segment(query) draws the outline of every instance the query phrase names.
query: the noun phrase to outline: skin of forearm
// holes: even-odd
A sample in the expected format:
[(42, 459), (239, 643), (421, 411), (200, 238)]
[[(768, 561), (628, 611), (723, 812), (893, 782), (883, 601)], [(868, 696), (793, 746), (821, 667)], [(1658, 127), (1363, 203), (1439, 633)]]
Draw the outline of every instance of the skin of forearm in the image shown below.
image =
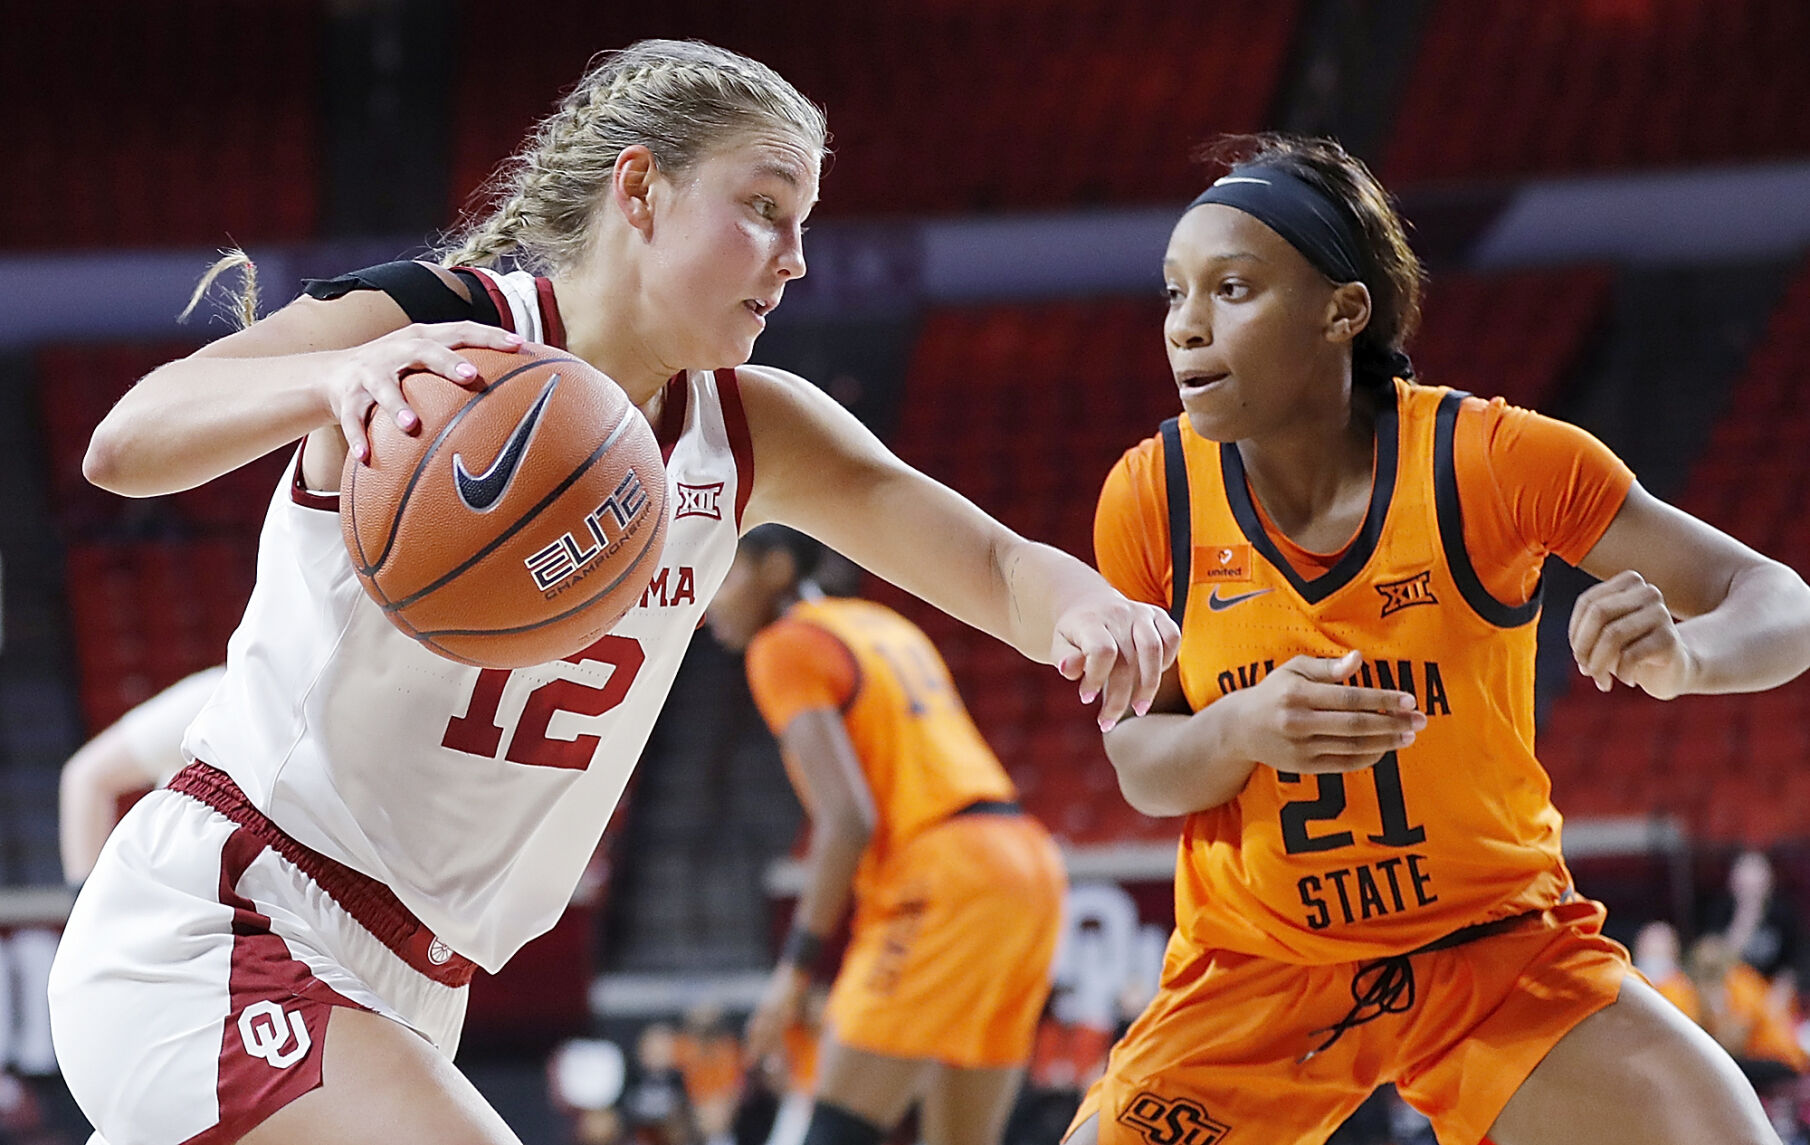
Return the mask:
[(794, 913), (794, 924), (822, 937), (830, 935), (837, 927), (847, 907), (855, 874), (870, 835), (859, 823), (814, 825), (807, 860), (808, 875), (806, 885)]
[(66, 880), (72, 883), (81, 883), (91, 872), (95, 859), (113, 827), (114, 807), (111, 798), (105, 797), (91, 785), (72, 780), (66, 775), (61, 787), (60, 830), (59, 834), (60, 852)]
[(94, 484), (126, 497), (154, 496), (189, 489), (298, 439), (333, 419), (315, 386), (334, 351), (271, 358), (243, 359), (203, 357), (183, 359), (160, 367), (127, 393), (97, 427), (84, 460), (83, 473)]
[(1227, 697), (1193, 714), (1154, 713), (1122, 722), (1105, 736), (1106, 751), (1115, 768), (1124, 797), (1137, 811), (1150, 816), (1172, 816), (1204, 810), (1230, 801), (1243, 789), (1256, 765), (1235, 748), (1230, 725), (1236, 715), (1234, 697)]
[(1756, 692), (1785, 683), (1810, 668), (1810, 589), (1793, 570), (1771, 561), (1737, 573), (1723, 602), (1709, 613), (1677, 623), (1678, 633), (1693, 659), (1688, 691), (1698, 693)]
[(1053, 547), (1020, 538), (997, 554), (1001, 584), (1011, 602), (1007, 632), (999, 634), (1027, 657), (1041, 663), (1048, 663), (1056, 620), (1073, 601), (1087, 593), (1106, 587), (1102, 578), (1083, 563)]

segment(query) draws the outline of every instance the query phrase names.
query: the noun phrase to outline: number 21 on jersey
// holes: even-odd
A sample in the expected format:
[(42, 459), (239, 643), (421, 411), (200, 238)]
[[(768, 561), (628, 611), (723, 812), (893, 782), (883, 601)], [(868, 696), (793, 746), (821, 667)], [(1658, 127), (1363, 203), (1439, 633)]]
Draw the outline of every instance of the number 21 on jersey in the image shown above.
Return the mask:
[[(1346, 776), (1338, 773), (1318, 773), (1316, 798), (1288, 802), (1281, 809), (1280, 818), (1285, 849), (1288, 854), (1300, 854), (1339, 849), (1353, 844), (1354, 836), (1350, 830), (1316, 834), (1309, 825), (1315, 821), (1336, 821), (1346, 809)], [(1375, 787), (1382, 831), (1367, 835), (1368, 842), (1396, 848), (1415, 846), (1425, 841), (1425, 828), (1412, 823), (1405, 805), (1398, 759), (1395, 751), (1388, 751), (1367, 771)], [(1300, 783), (1303, 777), (1293, 772), (1278, 772), (1278, 778), (1286, 784)]]
[(588, 766), (601, 737), (581, 734), (569, 740), (548, 738), (547, 731), (554, 715), (562, 711), (581, 716), (599, 716), (621, 704), (646, 657), (636, 639), (607, 634), (587, 648), (564, 659), (573, 664), (591, 663), (610, 666), (609, 678), (600, 685), (563, 678), (546, 681), (533, 689), (511, 727), (499, 718), (499, 707), (512, 670), (485, 669), (480, 672), (465, 713), (450, 719), (441, 742), (445, 748), (493, 760), (508, 737), (504, 760), (524, 765), (582, 770)]

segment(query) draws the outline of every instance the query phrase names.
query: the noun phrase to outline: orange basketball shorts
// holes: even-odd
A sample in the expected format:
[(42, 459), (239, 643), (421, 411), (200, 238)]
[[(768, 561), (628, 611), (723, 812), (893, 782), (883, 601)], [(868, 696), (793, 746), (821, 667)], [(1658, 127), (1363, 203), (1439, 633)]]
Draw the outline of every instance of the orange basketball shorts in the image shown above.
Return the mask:
[(1325, 1051), (1300, 1061), (1352, 1007), (1351, 983), (1360, 962), (1310, 967), (1221, 951), (1200, 950), (1172, 936), (1159, 993), (1112, 1052), (1106, 1074), (1088, 1093), (1069, 1131), (1096, 1115), (1099, 1145), (1213, 1145), (1225, 1138), (1279, 1145), (1321, 1145), (1377, 1085), (1392, 1081), (1407, 1102), (1427, 1116), (1444, 1145), (1480, 1143), (1510, 1098), (1542, 1059), (1578, 1022), (1615, 1001), (1631, 965), (1626, 949), (1601, 934), (1602, 904), (1579, 899), (1536, 915), (1509, 931), (1412, 958), (1415, 992), (1413, 1006), (1348, 1030)]
[(1036, 1025), (1050, 988), (1050, 973), (1060, 930), (1066, 879), (1060, 854), (1046, 831), (1032, 818), (1020, 815), (974, 814), (950, 818), (912, 838), (883, 868), (879, 885), (858, 907), (850, 942), (828, 1000), (827, 1016), (836, 1038), (847, 1046), (887, 1056), (936, 1060), (960, 1068), (1019, 1066), (1029, 1059)]

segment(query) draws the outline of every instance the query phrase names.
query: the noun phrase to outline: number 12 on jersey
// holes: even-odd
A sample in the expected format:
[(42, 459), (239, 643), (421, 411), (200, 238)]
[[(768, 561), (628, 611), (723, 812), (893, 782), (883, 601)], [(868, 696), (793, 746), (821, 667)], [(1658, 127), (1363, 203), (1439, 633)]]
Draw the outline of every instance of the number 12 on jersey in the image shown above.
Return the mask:
[(479, 674), (465, 713), (450, 719), (441, 742), (445, 748), (494, 760), (507, 734), (506, 761), (526, 765), (582, 770), (588, 766), (601, 737), (581, 734), (567, 741), (546, 736), (552, 717), (560, 711), (582, 716), (599, 716), (621, 704), (646, 657), (638, 640), (607, 634), (584, 650), (564, 659), (572, 664), (593, 663), (611, 666), (609, 677), (601, 686), (563, 678), (547, 681), (530, 691), (520, 715), (508, 727), (497, 716), (512, 670), (484, 669)]

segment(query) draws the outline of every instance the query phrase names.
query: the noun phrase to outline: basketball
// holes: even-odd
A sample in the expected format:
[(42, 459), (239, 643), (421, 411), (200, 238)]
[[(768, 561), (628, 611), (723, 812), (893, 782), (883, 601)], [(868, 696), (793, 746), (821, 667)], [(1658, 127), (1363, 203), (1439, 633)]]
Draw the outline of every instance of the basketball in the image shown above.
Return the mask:
[(484, 668), (519, 668), (561, 659), (591, 645), (637, 603), (661, 557), (666, 535), (666, 479), (660, 449), (646, 420), (612, 379), (566, 352), (530, 343), (514, 354), (482, 349), (460, 351), (480, 372), (471, 388), (425, 372), (403, 377), (401, 388), (422, 423), (417, 434), (406, 434), (380, 409), (369, 419), (370, 463), (347, 459), (341, 478), (341, 525), (352, 563), (365, 590), (397, 628), (440, 656)]

